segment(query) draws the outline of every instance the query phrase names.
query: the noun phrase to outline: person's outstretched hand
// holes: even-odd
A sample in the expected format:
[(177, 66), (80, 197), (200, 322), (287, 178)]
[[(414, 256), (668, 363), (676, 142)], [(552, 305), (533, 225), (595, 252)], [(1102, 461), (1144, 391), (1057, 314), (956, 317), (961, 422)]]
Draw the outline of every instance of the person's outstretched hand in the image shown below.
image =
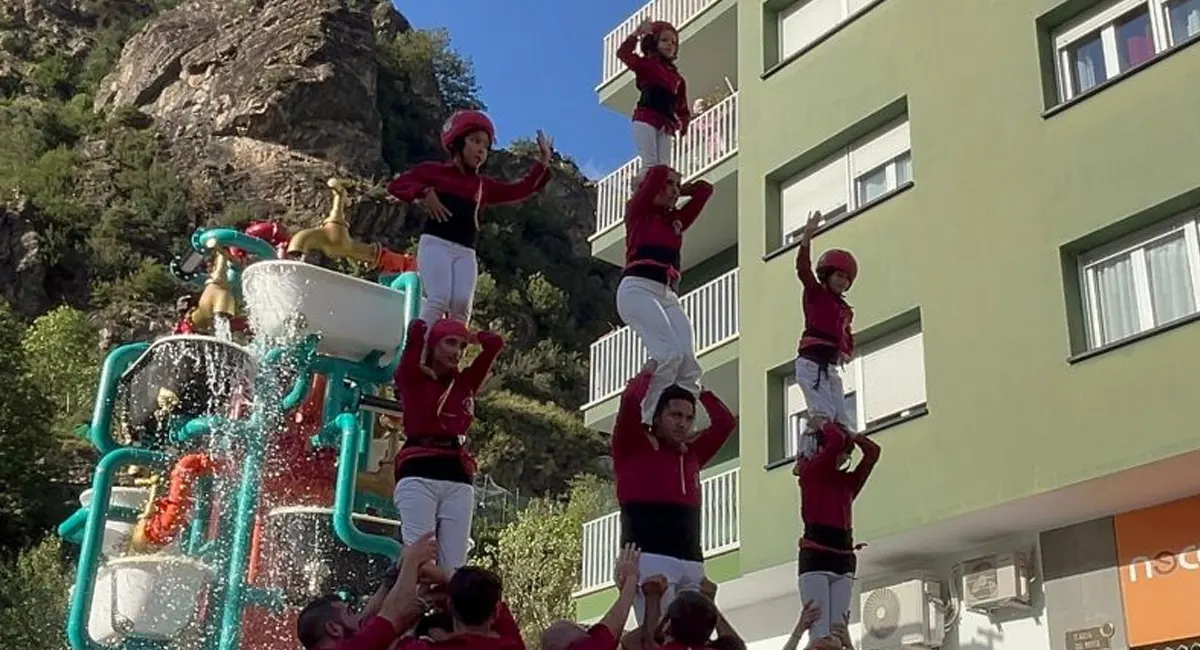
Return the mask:
[(553, 139), (545, 135), (543, 131), (538, 130), (536, 140), (540, 155), (539, 160), (544, 165), (548, 165), (552, 159), (553, 151)]
[(616, 564), (616, 574), (615, 579), (617, 588), (623, 590), (631, 580), (636, 584), (640, 577), (640, 563), (641, 551), (633, 544), (626, 544), (619, 553)]
[(795, 627), (794, 632), (797, 636), (809, 630), (816, 621), (820, 619), (821, 613), (820, 608), (812, 599), (805, 602), (800, 616)]

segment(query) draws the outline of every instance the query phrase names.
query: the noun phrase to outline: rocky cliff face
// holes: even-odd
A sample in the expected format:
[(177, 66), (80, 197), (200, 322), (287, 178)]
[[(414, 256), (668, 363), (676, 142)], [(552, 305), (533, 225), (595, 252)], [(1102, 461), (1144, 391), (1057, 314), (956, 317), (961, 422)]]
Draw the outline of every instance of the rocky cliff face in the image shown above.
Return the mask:
[[(435, 113), (442, 110), (435, 73), (397, 77), (381, 67), (381, 46), (411, 29), (387, 0), (79, 0), (0, 0), (0, 86), (13, 88), (6, 96), (35, 95), (28, 67), (6, 52), (64, 53), (73, 65), (87, 65), (102, 42), (96, 35), (110, 20), (140, 21), (105, 76), (95, 86), (89, 101), (96, 114), (150, 123), (186, 191), (190, 223), (178, 225), (180, 243), (192, 227), (228, 218), (232, 209), (241, 217), (281, 219), (293, 230), (317, 224), (329, 208), (326, 181), (331, 175), (351, 178), (358, 188), (348, 211), (353, 231), (360, 238), (400, 249), (410, 239), (417, 221), (407, 207), (388, 200), (380, 188), (395, 172), (384, 159), (386, 126), (406, 117), (381, 113), (380, 79), (386, 79), (402, 97), (417, 96)], [(90, 284), (85, 274), (59, 278), (43, 252), (46, 236), (19, 190), (0, 210), (0, 294), (25, 315), (38, 315), (57, 302), (85, 303)], [(575, 252), (586, 257), (593, 201), (591, 188), (570, 162), (563, 162), (564, 171), (546, 191), (570, 232)], [(98, 214), (113, 194), (109, 181), (121, 170), (112, 160), (112, 143), (102, 134), (90, 134), (76, 148), (82, 158), (87, 200)], [(119, 314), (128, 326), (113, 337), (145, 336), (169, 323), (169, 309), (108, 305), (105, 318)], [(490, 173), (515, 178), (525, 171), (526, 162), (502, 150), (489, 165)], [(424, 157), (436, 150), (436, 128), (423, 128), (411, 150)]]
[(386, 1), (353, 9), (338, 0), (272, 0), (256, 3), (195, 1), (158, 15), (126, 44), (116, 68), (102, 83), (94, 102), (97, 111), (131, 106), (153, 117), (157, 129), (167, 138), (179, 168), (186, 169), (193, 196), (206, 198), (210, 208), (235, 201), (252, 206), (265, 217), (292, 213), (314, 214), (326, 199), (325, 180), (335, 174), (367, 180), (387, 177), (381, 150), (381, 119), (376, 102), (377, 60), (375, 50), (377, 36), (389, 39), (410, 26)]

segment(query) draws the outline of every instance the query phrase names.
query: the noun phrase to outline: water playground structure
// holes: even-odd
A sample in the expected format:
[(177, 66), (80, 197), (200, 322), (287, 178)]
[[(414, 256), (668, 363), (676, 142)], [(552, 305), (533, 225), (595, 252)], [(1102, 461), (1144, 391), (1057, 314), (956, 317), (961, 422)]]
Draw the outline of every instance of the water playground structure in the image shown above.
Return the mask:
[[(410, 258), (352, 239), (345, 218), (346, 184), (333, 179), (334, 207), (321, 225), (289, 237), (277, 224), (254, 223), (244, 231), (228, 228), (200, 229), (191, 239), (191, 252), (172, 266), (177, 275), (202, 291), (189, 305), (176, 335), (115, 348), (104, 361), (88, 437), (100, 454), (91, 488), (80, 494), (80, 509), (58, 527), (60, 536), (81, 546), (66, 627), (72, 650), (126, 649), (265, 650), (295, 648), (295, 614), (313, 596), (338, 590), (364, 597), (370, 580), (399, 555), (398, 526), (392, 503), (392, 458), (402, 440), (398, 417), (402, 408), (390, 394), (408, 322), (419, 314), (421, 286)], [(363, 261), (381, 273), (378, 282), (369, 282), (309, 262), (318, 257)]]

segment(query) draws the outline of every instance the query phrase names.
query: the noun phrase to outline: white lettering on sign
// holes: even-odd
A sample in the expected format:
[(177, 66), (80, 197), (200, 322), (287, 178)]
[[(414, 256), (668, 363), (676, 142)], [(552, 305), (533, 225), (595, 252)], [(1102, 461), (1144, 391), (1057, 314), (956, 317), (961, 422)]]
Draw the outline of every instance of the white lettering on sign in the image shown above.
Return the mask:
[[(1152, 558), (1144, 556), (1135, 557), (1128, 564), (1128, 575), (1130, 583), (1134, 583), (1141, 579), (1148, 580), (1154, 578), (1156, 574), (1165, 575), (1172, 573), (1177, 567), (1189, 571), (1195, 571), (1200, 570), (1200, 546), (1193, 544), (1184, 547), (1177, 552), (1163, 551), (1157, 554)], [(1139, 567), (1143, 570), (1138, 572)]]

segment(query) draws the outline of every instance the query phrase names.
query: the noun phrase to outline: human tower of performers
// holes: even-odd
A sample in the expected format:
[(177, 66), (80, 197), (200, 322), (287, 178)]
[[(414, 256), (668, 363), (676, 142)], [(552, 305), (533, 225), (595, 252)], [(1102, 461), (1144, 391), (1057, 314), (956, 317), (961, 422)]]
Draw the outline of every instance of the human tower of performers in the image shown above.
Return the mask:
[[(567, 620), (551, 624), (540, 636), (542, 650), (680, 650), (687, 649), (744, 650), (745, 644), (715, 606), (716, 585), (706, 579), (701, 544), (700, 470), (718, 453), (736, 427), (736, 417), (716, 394), (703, 388), (690, 323), (677, 294), (684, 236), (714, 192), (702, 179), (686, 183), (670, 165), (673, 141), (687, 132), (691, 118), (685, 82), (676, 65), (679, 33), (668, 23), (646, 21), (622, 43), (617, 56), (633, 71), (640, 94), (632, 129), (642, 167), (623, 215), (627, 242), (625, 266), (615, 299), (618, 313), (642, 340), (651, 358), (624, 389), (610, 441), (621, 520), (621, 545), (615, 576), (619, 596), (607, 615), (589, 629)], [(504, 601), (501, 582), (493, 572), (466, 564), (474, 501), (475, 462), (464, 444), (474, 419), (474, 396), (505, 345), (500, 335), (468, 328), (477, 278), (476, 245), (480, 221), (489, 206), (525, 201), (546, 186), (551, 176), (552, 141), (538, 132), (539, 157), (520, 181), (508, 184), (480, 173), (496, 138), (492, 121), (479, 111), (458, 111), (445, 124), (440, 135), (448, 160), (418, 164), (395, 178), (387, 189), (398, 200), (420, 204), (428, 217), (417, 249), (417, 265), (427, 299), (420, 317), (412, 321), (394, 382), (404, 407), (405, 442), (395, 459), (394, 502), (402, 523), (403, 557), (359, 613), (336, 596), (317, 598), (300, 613), (298, 639), (308, 650), (524, 650), (524, 640)], [(812, 265), (810, 240), (821, 218), (814, 212), (803, 231), (795, 260), (805, 321), (794, 369), (809, 412), (794, 470), (800, 488), (803, 534), (798, 543), (798, 621), (785, 650), (795, 650), (807, 631), (808, 650), (852, 649), (847, 627), (856, 553), (851, 524), (852, 505), (880, 456), (879, 446), (850, 427), (839, 369), (853, 355), (852, 310), (844, 298), (857, 276), (857, 261), (847, 250), (827, 250)], [(709, 427), (693, 433), (697, 402), (707, 411)], [(476, 342), (482, 350), (468, 366), (461, 367), (465, 349)], [(624, 631), (631, 608), (639, 628)], [(850, 455), (857, 446), (863, 458), (851, 469)]]

